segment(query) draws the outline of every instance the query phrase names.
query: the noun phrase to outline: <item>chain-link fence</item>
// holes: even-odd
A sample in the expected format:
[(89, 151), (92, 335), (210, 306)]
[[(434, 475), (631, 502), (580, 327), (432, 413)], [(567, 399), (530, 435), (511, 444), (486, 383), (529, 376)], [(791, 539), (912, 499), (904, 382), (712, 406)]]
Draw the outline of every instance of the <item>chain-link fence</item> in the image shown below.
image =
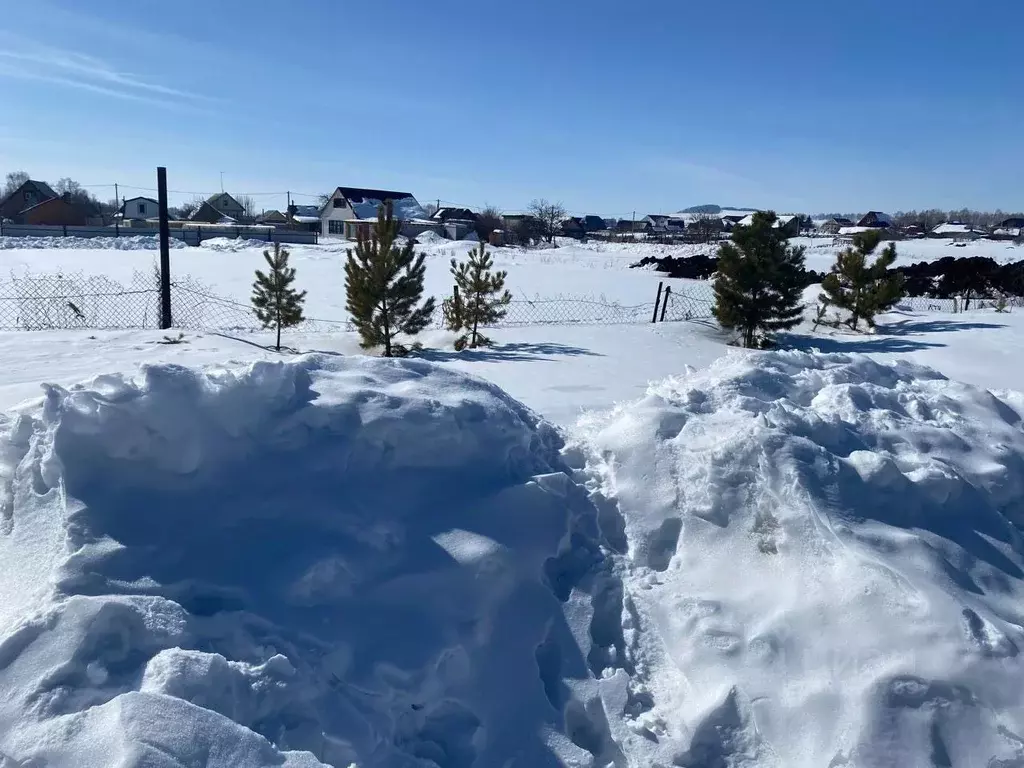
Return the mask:
[[(0, 280), (0, 330), (99, 329), (158, 329), (160, 317), (159, 278), (155, 272), (136, 271), (125, 284), (103, 275), (88, 275), (80, 272), (16, 276)], [(639, 324), (652, 322), (705, 321), (713, 318), (714, 292), (709, 282), (689, 281), (675, 284), (657, 296), (657, 302), (629, 305), (602, 300), (563, 298), (512, 301), (498, 326)], [(171, 287), (173, 325), (180, 329), (215, 331), (255, 331), (261, 328), (249, 303), (221, 296), (189, 276), (177, 277)], [(910, 297), (903, 299), (897, 308), (913, 311), (957, 312), (963, 309), (963, 300)], [(313, 333), (355, 330), (347, 317), (308, 317), (296, 331)], [(972, 299), (969, 308), (996, 306), (996, 298)], [(439, 305), (432, 324), (437, 328), (445, 326)], [(1020, 306), (1023, 300), (1014, 298), (1007, 305)]]

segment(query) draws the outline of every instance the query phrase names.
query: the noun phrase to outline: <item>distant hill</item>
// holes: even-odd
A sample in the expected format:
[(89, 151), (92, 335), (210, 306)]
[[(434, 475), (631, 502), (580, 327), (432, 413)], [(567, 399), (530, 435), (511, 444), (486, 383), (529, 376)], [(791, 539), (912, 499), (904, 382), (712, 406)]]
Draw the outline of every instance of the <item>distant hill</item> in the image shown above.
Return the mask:
[(732, 211), (747, 211), (752, 212), (758, 209), (750, 207), (724, 206), (713, 204), (707, 204), (703, 205), (698, 205), (683, 209), (678, 213), (701, 214), (720, 214), (723, 210)]

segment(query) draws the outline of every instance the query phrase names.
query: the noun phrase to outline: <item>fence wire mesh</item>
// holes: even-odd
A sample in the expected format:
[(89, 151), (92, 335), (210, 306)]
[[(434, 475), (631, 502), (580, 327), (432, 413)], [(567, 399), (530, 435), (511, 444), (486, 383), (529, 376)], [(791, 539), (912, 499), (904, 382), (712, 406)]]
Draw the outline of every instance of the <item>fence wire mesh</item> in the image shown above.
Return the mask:
[[(160, 314), (159, 279), (155, 271), (137, 271), (124, 284), (104, 275), (88, 275), (81, 272), (0, 277), (0, 330), (95, 329), (99, 330), (158, 329)], [(602, 299), (558, 298), (512, 301), (497, 326), (567, 325), (574, 324), (604, 325), (648, 323), (655, 319), (668, 322), (712, 320), (714, 296), (711, 284), (691, 280), (663, 293), (656, 314), (654, 302), (628, 305)], [(180, 276), (172, 284), (172, 314), (175, 327), (188, 330), (227, 331), (258, 331), (261, 327), (249, 303), (220, 295), (190, 276)], [(963, 308), (963, 300), (910, 297), (903, 299), (897, 308), (911, 311), (954, 312)], [(354, 331), (348, 317), (328, 318), (308, 317), (295, 331), (310, 333)], [(997, 298), (971, 299), (970, 308), (995, 307)], [(439, 305), (431, 323), (436, 329), (445, 327), (442, 313)], [(1009, 306), (1021, 306), (1024, 301), (1015, 297), (1006, 299)]]

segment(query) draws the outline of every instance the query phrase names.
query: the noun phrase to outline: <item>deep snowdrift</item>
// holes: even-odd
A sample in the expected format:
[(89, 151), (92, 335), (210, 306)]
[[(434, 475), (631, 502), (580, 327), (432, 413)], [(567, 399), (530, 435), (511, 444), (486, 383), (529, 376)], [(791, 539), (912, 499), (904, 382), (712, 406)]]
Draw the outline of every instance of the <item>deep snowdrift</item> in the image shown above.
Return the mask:
[(581, 421), (574, 440), (603, 496), (615, 500), (625, 520), (626, 656), (634, 687), (648, 687), (653, 707), (626, 720), (627, 729), (647, 737), (626, 737), (626, 751), (638, 765), (823, 767), (830, 766), (1024, 766), (1024, 570), (1024, 437), (1020, 396), (996, 397), (908, 363), (881, 365), (865, 357), (767, 353), (730, 355), (702, 372), (652, 386), (645, 400)]
[(71, 391), (51, 387), (37, 410), (0, 423), (0, 764), (63, 766), (349, 766), (580, 766), (622, 761), (609, 737), (589, 659), (606, 656), (593, 606), (616, 586), (597, 544), (597, 514), (584, 489), (563, 473), (558, 434), (494, 386), (426, 363), (311, 357), (297, 361), (200, 372), (168, 365), (145, 368), (136, 380), (106, 375)]
[(705, 371), (654, 385), (644, 399), (580, 421), (566, 449), (553, 429), (492, 385), (422, 362), (318, 357), (201, 372), (168, 365), (145, 368), (135, 380), (106, 375), (72, 391), (50, 388), (38, 408), (0, 422), (0, 766), (334, 766), (459, 768), (776, 766), (787, 768), (978, 765), (1007, 768), (1024, 764), (1024, 556), (1024, 395), (991, 393), (952, 382), (925, 368), (833, 354), (732, 354)]

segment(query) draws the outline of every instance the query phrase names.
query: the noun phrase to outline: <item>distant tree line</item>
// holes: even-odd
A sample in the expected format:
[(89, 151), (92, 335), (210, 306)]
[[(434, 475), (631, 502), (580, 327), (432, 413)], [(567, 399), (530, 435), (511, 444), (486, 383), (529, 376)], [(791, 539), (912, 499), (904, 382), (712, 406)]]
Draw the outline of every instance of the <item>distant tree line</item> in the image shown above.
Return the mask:
[[(891, 215), (894, 223), (898, 227), (917, 225), (929, 230), (943, 223), (953, 221), (988, 229), (994, 227), (1007, 218), (1024, 216), (1022, 212), (1005, 212), (999, 209), (992, 211), (981, 211), (965, 208), (957, 210), (925, 209), (921, 210), (899, 211)], [(861, 213), (822, 213), (813, 218), (843, 217), (856, 221), (864, 214)]]

